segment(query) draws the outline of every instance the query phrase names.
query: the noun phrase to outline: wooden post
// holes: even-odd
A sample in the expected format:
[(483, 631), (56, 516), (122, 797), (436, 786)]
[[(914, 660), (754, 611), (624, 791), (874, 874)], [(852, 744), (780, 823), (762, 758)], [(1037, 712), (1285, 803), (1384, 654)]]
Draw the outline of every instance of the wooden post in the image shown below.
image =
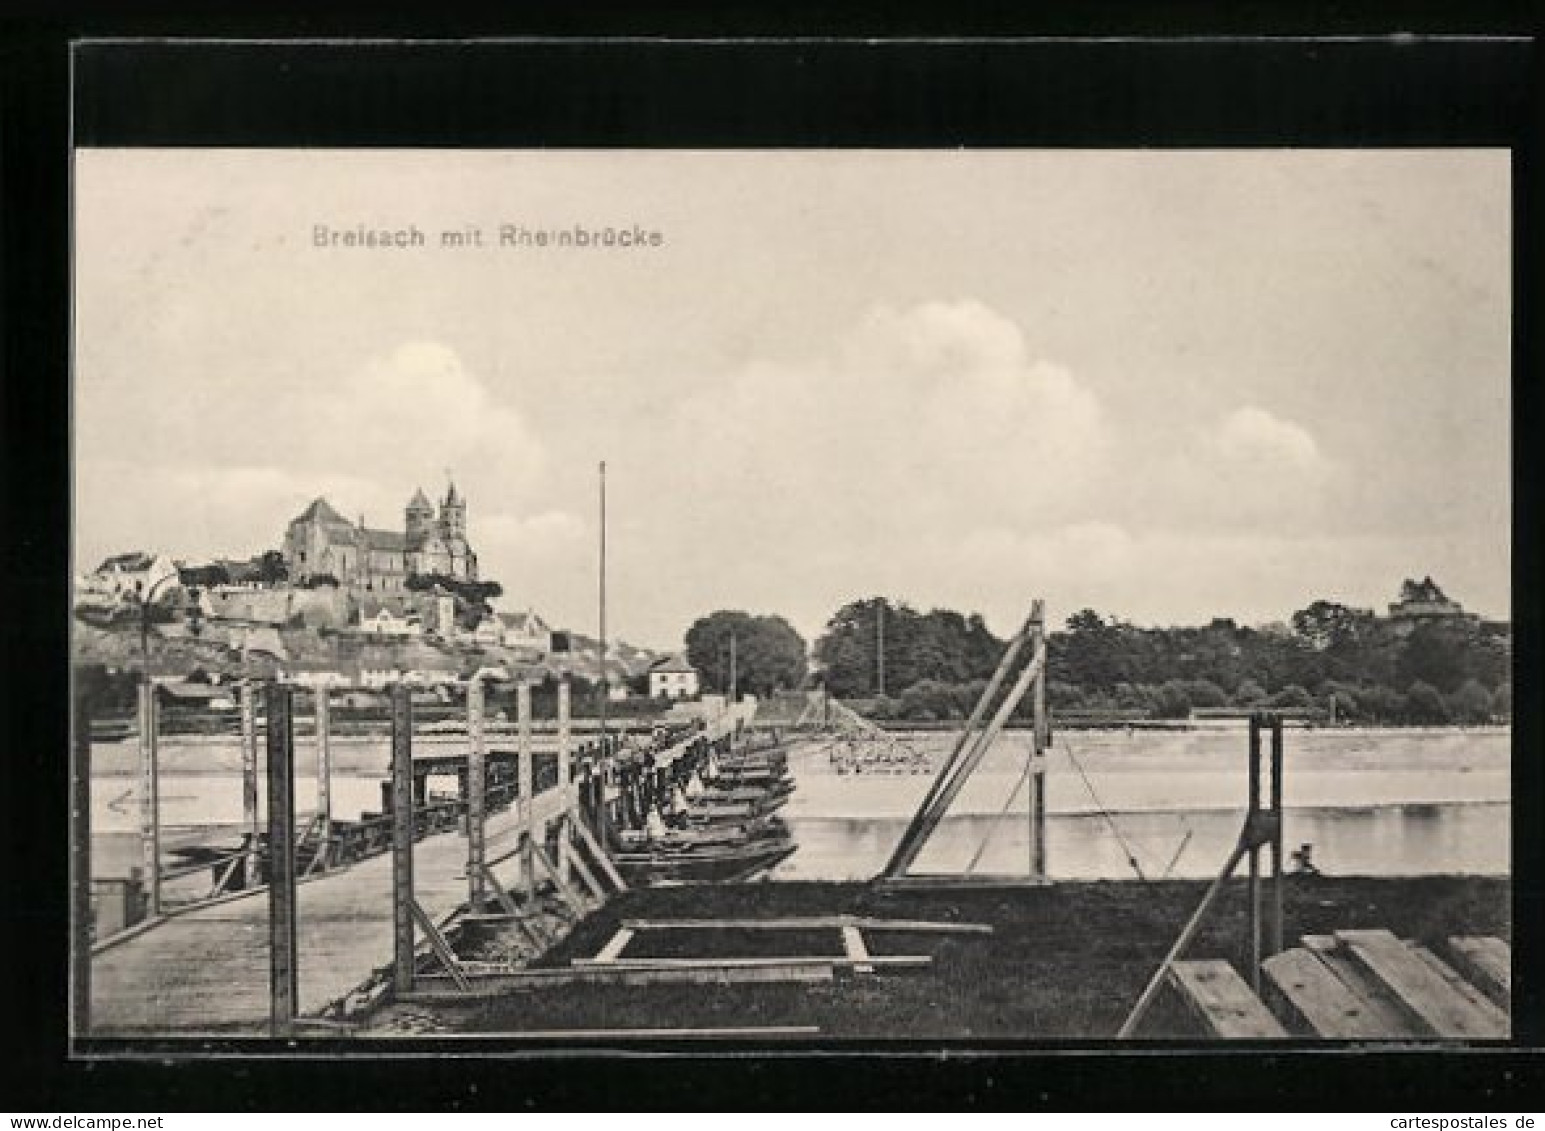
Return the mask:
[(468, 763), (465, 776), (466, 788), (467, 870), (469, 907), (474, 911), (480, 910), (485, 897), (484, 866), (486, 855), (485, 849), (486, 791), (485, 688), (482, 678), (474, 674), (467, 686)]
[(90, 1036), (92, 943), (93, 939), (91, 852), (91, 749), (90, 717), (86, 693), (77, 674), (74, 703), (72, 744), (72, 779), (71, 880), (72, 898), (71, 921), (72, 930), (71, 963), (72, 974), (70, 996), (72, 1041)]
[(292, 693), (289, 688), (274, 683), (266, 692), (267, 744), (268, 857), (270, 924), (270, 1031), (274, 1037), (290, 1037), (298, 1010), (295, 840)]
[(411, 692), (406, 685), (399, 683), (391, 686), (393, 908), (394, 952), (394, 989), (399, 994), (412, 992), (414, 980), (413, 852), (414, 826)]
[(1270, 801), (1273, 818), (1272, 836), (1270, 841), (1272, 878), (1272, 922), (1269, 940), (1270, 951), (1274, 955), (1282, 952), (1284, 945), (1282, 861), (1283, 841), (1282, 817), (1283, 725), (1281, 716), (1274, 716), (1272, 721), (1271, 744), (1271, 782)]
[(140, 791), (142, 865), (146, 884), (148, 916), (154, 918), (161, 914), (161, 879), (160, 856), (158, 743), (158, 712), (154, 685), (146, 678), (140, 686), (139, 716), (141, 776)]
[(325, 870), (329, 865), (332, 816), (331, 797), (330, 702), (328, 687), (324, 684), (315, 687), (315, 719), (317, 750), (317, 821), (319, 838), (317, 848), (319, 859), (315, 866)]
[(523, 845), (522, 862), (524, 888), (528, 901), (534, 896), (536, 887), (535, 870), (535, 839), (534, 776), (532, 742), (531, 691), (529, 680), (522, 678), (517, 685), (517, 720), (519, 792), (522, 814)]
[(1117, 1035), (1119, 1040), (1131, 1037), (1157, 996), (1169, 968), (1184, 952), (1198, 932), (1205, 915), (1229, 877), (1233, 874), (1246, 850), (1246, 839), (1241, 837), (1218, 876), (1210, 886), (1185, 926), (1145, 988)]
[(561, 791), (563, 819), (560, 823), (558, 862), (560, 874), (566, 877), (570, 874), (573, 854), (573, 823), (576, 818), (574, 792), (572, 780), (571, 689), (569, 674), (565, 671), (560, 678), (557, 693), (557, 760), (558, 786)]
[(1250, 910), (1250, 944), (1251, 948), (1250, 981), (1258, 995), (1261, 986), (1262, 936), (1262, 910), (1259, 861), (1260, 845), (1253, 833), (1260, 816), (1261, 782), (1261, 749), (1260, 734), (1263, 717), (1258, 712), (1250, 717), (1249, 726), (1248, 808), (1246, 822), (1246, 834), (1249, 839), (1248, 862), (1248, 886)]
[[(1032, 765), (1027, 780), (1028, 790), (1030, 872), (1031, 878), (1044, 878), (1046, 871), (1045, 835), (1045, 758), (1050, 742), (1050, 727), (1046, 704), (1046, 672), (1043, 664), (1032, 683), (1031, 696), (1033, 715)], [(1033, 602), (1031, 615), (1033, 654), (1044, 653), (1046, 645), (1044, 602), (1038, 598)]]
[[(1043, 640), (1007, 695), (1002, 701), (989, 724), (978, 736), (942, 789), (931, 801), (927, 797), (904, 834), (884, 872), (886, 876), (893, 878), (904, 875), (936, 828), (1007, 722), (1014, 709), (1027, 692), (1031, 684), (1044, 668), (1046, 659)], [(947, 765), (941, 772), (941, 776), (952, 768)]]
[(258, 887), (261, 882), (258, 850), (260, 842), (258, 803), (259, 792), (256, 717), (256, 686), (249, 681), (244, 681), (239, 688), (242, 751), (244, 836), (246, 852), (243, 862), (243, 886), (248, 890)]

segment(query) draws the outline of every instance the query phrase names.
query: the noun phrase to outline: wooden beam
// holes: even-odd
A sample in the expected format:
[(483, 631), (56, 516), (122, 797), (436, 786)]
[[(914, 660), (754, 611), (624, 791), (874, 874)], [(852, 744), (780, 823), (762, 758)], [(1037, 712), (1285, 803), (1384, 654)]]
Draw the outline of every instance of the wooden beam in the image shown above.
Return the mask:
[(1332, 935), (1306, 935), (1301, 938), (1301, 946), (1331, 972), (1363, 1005), (1370, 1018), (1369, 1025), (1386, 1038), (1416, 1039), (1432, 1036), (1429, 1029), (1411, 1019), (1382, 984), (1367, 976), (1340, 946)]
[(607, 892), (583, 860), (579, 853), (572, 851), (572, 844), (569, 839), (571, 819), (566, 817), (559, 822), (558, 834), (559, 856), (556, 862), (558, 873), (563, 874), (563, 860), (566, 852), (571, 874), (578, 876), (590, 896), (599, 902), (604, 902), (607, 896)]
[(1044, 639), (1039, 641), (1031, 660), (1022, 671), (1017, 681), (1000, 705), (992, 720), (962, 760), (960, 768), (939, 792), (929, 807), (920, 808), (902, 839), (885, 871), (886, 876), (904, 875), (946, 814), (948, 809), (985, 756), (1031, 684), (1044, 667), (1046, 656)]
[(89, 1036), (91, 1031), (91, 979), (93, 934), (91, 840), (91, 719), (87, 696), (77, 669), (74, 690), (71, 743), (72, 759), (71, 801), (71, 938), (70, 1039), (77, 1041)]
[(517, 685), (518, 773), (521, 826), (524, 833), (523, 881), (527, 899), (534, 897), (535, 891), (534, 853), (536, 844), (531, 692), (530, 681), (523, 678)]
[(623, 919), (620, 925), (633, 930), (776, 929), (815, 930), (853, 926), (868, 930), (892, 930), (913, 933), (958, 933), (991, 934), (994, 928), (989, 924), (873, 918), (833, 915), (756, 919)]
[(856, 925), (844, 925), (840, 928), (846, 957), (853, 962), (852, 968), (855, 974), (874, 974), (875, 968), (869, 960), (870, 956), (861, 931)]
[(835, 967), (853, 967), (857, 966), (911, 968), (930, 965), (933, 959), (927, 955), (867, 955), (861, 960), (845, 956), (809, 956), (656, 958), (614, 959), (603, 962), (597, 958), (573, 958), (570, 963), (571, 967), (591, 967), (600, 966), (618, 968), (684, 969), (775, 968), (794, 965), (829, 965)]
[(324, 683), (314, 689), (314, 714), (317, 750), (317, 830), (319, 839), (310, 871), (326, 870), (330, 865), (332, 822), (332, 770), (329, 691)]
[(527, 851), (530, 859), (534, 860), (551, 879), (556, 890), (564, 900), (579, 915), (584, 915), (588, 909), (584, 901), (559, 874), (556, 867), (541, 847), (531, 842), (528, 837)]
[(1382, 930), (1345, 930), (1336, 932), (1336, 937), (1363, 970), (1386, 987), (1404, 1010), (1441, 1037), (1487, 1039), (1506, 1037), (1508, 1029), (1457, 992), (1442, 976), (1389, 932)]
[(154, 685), (150, 681), (147, 668), (139, 690), (140, 800), (142, 868), (148, 901), (147, 914), (152, 920), (161, 914), (161, 858), (160, 846), (158, 745), (159, 715)]
[(459, 961), (441, 932), (416, 899), (410, 899), (409, 903), (411, 912), (420, 929), (429, 941), (431, 948), (442, 966), (461, 990), (466, 993), (471, 990), (470, 982), (460, 968)]
[(252, 681), (243, 681), (239, 687), (243, 789), (243, 818), (248, 854), (244, 861), (244, 887), (253, 888), (262, 884), (258, 848), (260, 841), (259, 815), (258, 746), (256, 727), (256, 708), (257, 687)]
[(1507, 1011), (1511, 1011), (1511, 951), (1509, 945), (1498, 938), (1488, 937), (1451, 937), (1447, 939), (1448, 952), (1458, 969), (1497, 1006)]
[(276, 1037), (290, 1036), (299, 1008), (297, 965), (297, 906), (295, 849), (292, 690), (277, 684), (268, 686), (264, 702), (267, 725), (267, 779), (270, 952), (270, 1034)]
[(1287, 1032), (1229, 963), (1222, 960), (1177, 961), (1169, 967), (1169, 980), (1190, 1012), (1204, 1025), (1210, 1036), (1226, 1039), (1282, 1039), (1288, 1036)]
[(482, 679), (474, 675), (467, 687), (468, 763), (466, 777), (466, 808), (468, 900), (471, 907), (480, 908), (485, 898), (486, 814), (486, 761), (487, 751), (484, 726), (485, 706), (485, 686)]
[(456, 990), (448, 975), (423, 975), (418, 990), (398, 996), (398, 1000), (442, 1003), (463, 1002), (469, 998), (495, 998), (518, 992), (571, 985), (688, 985), (762, 983), (813, 983), (834, 981), (835, 971), (831, 964), (794, 963), (775, 967), (708, 967), (698, 968), (611, 966), (567, 967), (529, 969), (516, 973), (472, 979), (471, 995)]
[(1118, 1040), (1132, 1037), (1141, 1021), (1157, 996), (1165, 981), (1169, 968), (1180, 959), (1198, 931), (1206, 913), (1220, 892), (1223, 885), (1236, 869), (1246, 850), (1245, 842), (1242, 838), (1236, 845), (1217, 877), (1209, 887), (1167, 954), (1139, 997), (1132, 1010), (1118, 1032)]
[(1408, 940), (1405, 945), (1414, 954), (1424, 962), (1458, 994), (1482, 1014), (1488, 1016), (1493, 1024), (1506, 1036), (1511, 1025), (1508, 1013), (1497, 1006), (1479, 989), (1467, 981), (1452, 967), (1427, 948)]
[(593, 961), (597, 963), (612, 963), (619, 959), (627, 946), (635, 935), (635, 931), (627, 927), (622, 927), (614, 934), (601, 951), (597, 953)]
[[(973, 738), (976, 730), (1029, 638), (1033, 615), (1033, 611), (1019, 631), (1010, 642), (993, 675), (967, 720), (952, 748), (919, 806), (895, 853), (885, 869), (885, 874), (899, 874), (905, 871), (905, 866), (898, 866), (901, 845), (906, 844), (924, 813), (931, 810), (936, 799), (956, 773), (961, 755)], [(829, 701), (823, 698), (826, 711), (830, 709)]]
[(573, 771), (571, 717), (571, 690), (569, 674), (565, 671), (560, 678), (557, 693), (557, 770), (563, 818), (560, 823), (557, 866), (567, 875), (576, 856), (573, 845), (574, 835), (572, 826), (575, 818), (575, 794), (572, 781)]
[(413, 875), (414, 815), (412, 748), (412, 713), (410, 689), (399, 682), (391, 687), (392, 803), (393, 951), (393, 984), (396, 994), (406, 993), (413, 988), (415, 971), (413, 902), (414, 898)]
[(599, 842), (583, 820), (575, 819), (571, 824), (591, 854), (594, 860), (616, 891), (628, 891), (628, 885), (606, 850)]
[(1381, 1022), (1380, 1012), (1360, 997), (1309, 950), (1293, 948), (1274, 955), (1265, 960), (1263, 968), (1269, 986), (1275, 988), (1292, 1012), (1316, 1036), (1335, 1039), (1385, 1039), (1404, 1035)]

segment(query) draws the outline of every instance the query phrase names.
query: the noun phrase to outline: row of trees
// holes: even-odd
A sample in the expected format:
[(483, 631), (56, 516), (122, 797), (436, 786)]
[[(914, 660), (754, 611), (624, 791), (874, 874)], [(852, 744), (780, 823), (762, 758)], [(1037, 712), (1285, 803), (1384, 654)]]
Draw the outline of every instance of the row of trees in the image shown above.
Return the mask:
[[(1054, 709), (1181, 719), (1197, 711), (1266, 708), (1329, 714), (1346, 721), (1392, 723), (1481, 722), (1511, 714), (1510, 639), (1470, 618), (1451, 618), (1411, 627), (1323, 600), (1293, 614), (1291, 631), (1260, 630), (1220, 618), (1203, 627), (1141, 628), (1085, 608), (1048, 639), (1048, 700)], [(1005, 647), (977, 616), (936, 609), (925, 614), (881, 598), (871, 598), (839, 608), (814, 648), (828, 690), (839, 697), (867, 699), (874, 714), (916, 719), (961, 719), (974, 705)]]
[(685, 634), (686, 660), (698, 670), (705, 691), (724, 694), (730, 690), (732, 673), (736, 691), (763, 697), (779, 692), (803, 687), (807, 677), (807, 644), (801, 636), (783, 617), (753, 614), (736, 610), (720, 610), (695, 621)]

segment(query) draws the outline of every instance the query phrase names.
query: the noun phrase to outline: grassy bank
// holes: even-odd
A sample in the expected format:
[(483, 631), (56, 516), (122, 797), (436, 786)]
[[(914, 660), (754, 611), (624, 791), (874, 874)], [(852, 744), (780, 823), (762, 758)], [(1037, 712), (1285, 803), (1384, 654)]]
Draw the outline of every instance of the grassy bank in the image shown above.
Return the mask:
[[(820, 1025), (823, 1036), (866, 1040), (980, 1038), (1009, 1040), (1110, 1038), (1202, 896), (1205, 881), (1065, 883), (1022, 891), (884, 892), (856, 884), (767, 884), (649, 889), (626, 893), (583, 922), (541, 962), (551, 966), (598, 953), (622, 919), (761, 917), (840, 914), (988, 923), (992, 935), (910, 935), (874, 932), (868, 935), (873, 953), (926, 953), (935, 956), (930, 968), (812, 985), (566, 987), (517, 992), (501, 998), (450, 1007), (404, 1007), (381, 1018), (387, 1028), (415, 1022), (430, 1030), (474, 1033), (524, 1029), (765, 1025)], [(1285, 898), (1285, 937), (1375, 926), (1434, 945), (1450, 934), (1510, 934), (1509, 880), (1501, 877), (1342, 878), (1288, 877)], [(634, 955), (703, 954), (842, 953), (837, 933), (715, 931), (642, 934), (627, 953)], [(1248, 907), (1243, 880), (1228, 886), (1188, 956), (1228, 958), (1242, 972), (1248, 968)], [(1184, 1035), (1161, 1010), (1147, 1036)]]

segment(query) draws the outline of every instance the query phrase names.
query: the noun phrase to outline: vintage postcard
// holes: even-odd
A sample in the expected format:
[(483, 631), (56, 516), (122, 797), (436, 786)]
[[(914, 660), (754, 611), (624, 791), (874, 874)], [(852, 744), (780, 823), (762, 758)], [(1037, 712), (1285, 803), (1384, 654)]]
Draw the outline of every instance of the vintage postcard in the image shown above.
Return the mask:
[(1511, 157), (1506, 149), (537, 149), (115, 148), (82, 144), (73, 155), (74, 1038), (83, 1052), (240, 1041), (345, 1042), (367, 1050), (471, 1036), (523, 1048), (722, 1041), (737, 1048), (897, 1042), (1489, 1042), (1511, 1036)]

